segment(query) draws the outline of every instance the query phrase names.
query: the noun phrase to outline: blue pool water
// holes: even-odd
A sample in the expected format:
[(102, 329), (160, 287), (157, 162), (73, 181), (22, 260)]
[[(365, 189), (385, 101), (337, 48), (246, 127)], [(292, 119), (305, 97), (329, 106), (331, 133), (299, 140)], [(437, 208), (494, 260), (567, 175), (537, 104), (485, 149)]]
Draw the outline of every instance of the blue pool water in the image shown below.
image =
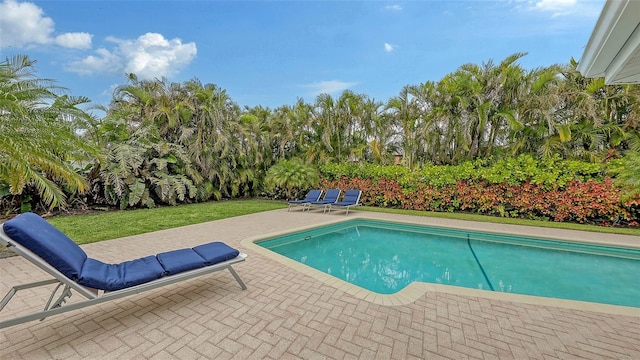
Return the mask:
[(512, 293), (640, 307), (640, 250), (608, 247), (477, 232), (366, 220), (354, 220), (337, 224), (260, 241), (258, 245), (368, 290), (383, 294), (395, 293), (416, 281)]

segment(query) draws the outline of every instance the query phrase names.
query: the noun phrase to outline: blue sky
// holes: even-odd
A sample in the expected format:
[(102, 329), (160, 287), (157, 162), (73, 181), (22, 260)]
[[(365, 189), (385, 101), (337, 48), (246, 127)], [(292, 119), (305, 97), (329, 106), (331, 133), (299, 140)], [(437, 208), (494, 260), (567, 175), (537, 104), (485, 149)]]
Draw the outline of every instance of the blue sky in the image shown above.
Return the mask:
[(299, 97), (311, 103), (320, 92), (337, 96), (346, 89), (383, 101), (398, 94), (403, 86), (438, 80), (465, 63), (498, 62), (517, 51), (529, 53), (518, 62), (527, 69), (566, 63), (573, 57), (579, 61), (605, 0), (416, 1), (97, 1), (38, 1), (0, 0), (0, 59), (22, 53), (37, 61), (37, 76), (54, 79), (73, 95), (89, 97), (94, 103), (108, 105), (114, 87), (126, 83), (126, 73), (134, 72), (142, 79), (165, 77), (175, 83), (197, 78), (204, 84), (213, 83), (226, 90), (239, 105), (275, 107), (294, 104)]

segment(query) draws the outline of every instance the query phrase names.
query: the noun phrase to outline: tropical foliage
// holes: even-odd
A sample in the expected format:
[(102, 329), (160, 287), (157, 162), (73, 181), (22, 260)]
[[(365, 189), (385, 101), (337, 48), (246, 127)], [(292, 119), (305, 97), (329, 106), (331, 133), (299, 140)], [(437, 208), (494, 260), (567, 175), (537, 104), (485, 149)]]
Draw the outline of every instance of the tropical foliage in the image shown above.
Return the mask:
[(283, 159), (269, 169), (266, 174), (265, 183), (268, 189), (274, 190), (277, 186), (286, 190), (286, 199), (293, 199), (293, 191), (312, 187), (317, 185), (320, 179), (318, 171), (312, 166), (297, 158), (288, 160)]
[(0, 64), (0, 196), (4, 210), (13, 212), (16, 207), (28, 211), (32, 202), (41, 202), (44, 207), (51, 208), (67, 205), (68, 196), (87, 190), (87, 180), (75, 171), (75, 167), (87, 160), (94, 149), (76, 133), (90, 120), (90, 116), (77, 107), (88, 102), (87, 98), (65, 95), (62, 88), (57, 86), (53, 80), (35, 77), (35, 62), (24, 56), (13, 56)]
[(515, 157), (510, 157), (492, 162), (482, 159), (464, 162), (457, 165), (427, 165), (415, 170), (411, 170), (403, 166), (385, 166), (370, 164), (325, 164), (321, 168), (323, 178), (330, 180), (338, 180), (344, 177), (349, 178), (359, 178), (376, 180), (381, 178), (396, 179), (403, 187), (408, 188), (414, 187), (418, 184), (426, 184), (438, 187), (446, 185), (453, 185), (460, 181), (466, 181), (470, 180), (492, 184), (498, 184), (519, 185), (526, 182), (547, 187), (563, 187), (573, 180), (584, 181), (591, 180), (602, 181), (608, 172), (599, 164), (575, 160), (564, 160), (557, 156), (549, 158), (536, 159), (531, 154), (525, 154)]
[[(387, 190), (401, 189), (404, 194), (439, 191), (467, 184), (470, 188), (528, 186), (530, 191), (566, 191), (584, 186), (608, 192), (620, 204), (636, 201), (640, 192), (637, 153), (640, 149), (640, 85), (605, 86), (603, 79), (586, 79), (576, 70), (577, 62), (526, 70), (518, 62), (526, 53), (516, 53), (496, 63), (464, 64), (440, 80), (407, 85), (385, 102), (347, 90), (337, 96), (322, 93), (310, 102), (302, 100), (272, 109), (260, 106), (240, 108), (223, 88), (194, 79), (178, 84), (163, 79), (141, 80), (131, 73), (125, 84), (118, 87), (100, 120), (78, 108), (88, 99), (65, 96), (52, 81), (35, 77), (34, 63), (25, 56), (9, 59), (1, 65), (0, 102), (2, 161), (0, 169), (0, 197), (5, 211), (17, 211), (16, 205), (33, 194), (46, 207), (64, 206), (66, 199), (82, 199), (88, 204), (118, 206), (122, 208), (206, 201), (232, 197), (274, 196), (279, 188), (291, 192), (318, 185), (310, 169), (321, 168), (325, 182), (342, 181), (344, 176), (353, 181), (372, 181)], [(444, 206), (446, 200), (436, 201), (440, 210), (490, 209), (489, 214), (557, 218), (553, 214), (540, 211), (527, 215), (512, 204), (471, 205), (465, 200)], [(372, 205), (406, 207), (402, 197), (388, 196), (381, 192)], [(423, 196), (414, 201), (425, 203), (430, 196)], [(560, 216), (573, 222), (584, 219)]]

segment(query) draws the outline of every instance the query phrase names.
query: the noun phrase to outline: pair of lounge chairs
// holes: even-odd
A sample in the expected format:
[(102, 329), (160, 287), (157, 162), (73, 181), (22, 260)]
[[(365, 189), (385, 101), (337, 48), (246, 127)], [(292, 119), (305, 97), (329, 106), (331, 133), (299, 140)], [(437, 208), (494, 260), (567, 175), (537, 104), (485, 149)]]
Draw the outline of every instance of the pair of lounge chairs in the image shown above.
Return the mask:
[(311, 190), (304, 199), (289, 201), (289, 207), (288, 211), (294, 206), (298, 205), (303, 207), (302, 211), (309, 210), (313, 207), (322, 207), (324, 212), (331, 212), (332, 209), (345, 209), (347, 215), (351, 207), (360, 206), (360, 199), (362, 192), (359, 190), (346, 190), (344, 196), (341, 201), (338, 201), (342, 191), (338, 189), (329, 189), (321, 200), (322, 190)]
[[(221, 242), (214, 242), (190, 248), (166, 252), (116, 264), (107, 264), (91, 258), (73, 241), (38, 215), (31, 213), (24, 213), (4, 223), (0, 232), (0, 243), (23, 257), (52, 276), (52, 279), (14, 286), (0, 302), (0, 311), (4, 308), (18, 291), (57, 283), (43, 311), (6, 320), (0, 322), (0, 329), (26, 322), (70, 311), (149, 290), (224, 269), (228, 269), (243, 290), (246, 286), (231, 265), (244, 261), (247, 256)], [(88, 299), (65, 306), (66, 301), (72, 294), (72, 289)], [(58, 296), (58, 291), (62, 286), (62, 290)]]

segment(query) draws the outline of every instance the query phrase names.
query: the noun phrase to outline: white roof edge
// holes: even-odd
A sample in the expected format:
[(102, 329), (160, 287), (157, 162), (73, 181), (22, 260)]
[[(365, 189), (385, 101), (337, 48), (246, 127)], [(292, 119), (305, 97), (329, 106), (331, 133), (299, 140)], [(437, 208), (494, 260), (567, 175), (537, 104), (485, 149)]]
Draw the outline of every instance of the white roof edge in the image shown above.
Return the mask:
[[(632, 0), (607, 0), (589, 40), (577, 68), (585, 77), (604, 77), (607, 67), (611, 63), (618, 53), (617, 49), (621, 48), (635, 28), (635, 23), (632, 29), (628, 30), (620, 28), (620, 19), (625, 14), (625, 10)], [(611, 51), (616, 47), (616, 51)]]
[(637, 75), (624, 74), (624, 67), (629, 65), (629, 59), (632, 59), (635, 51), (640, 48), (640, 25), (638, 25), (616, 57), (614, 58), (609, 67), (605, 76), (605, 83), (608, 84), (634, 82), (638, 81), (633, 79)]

